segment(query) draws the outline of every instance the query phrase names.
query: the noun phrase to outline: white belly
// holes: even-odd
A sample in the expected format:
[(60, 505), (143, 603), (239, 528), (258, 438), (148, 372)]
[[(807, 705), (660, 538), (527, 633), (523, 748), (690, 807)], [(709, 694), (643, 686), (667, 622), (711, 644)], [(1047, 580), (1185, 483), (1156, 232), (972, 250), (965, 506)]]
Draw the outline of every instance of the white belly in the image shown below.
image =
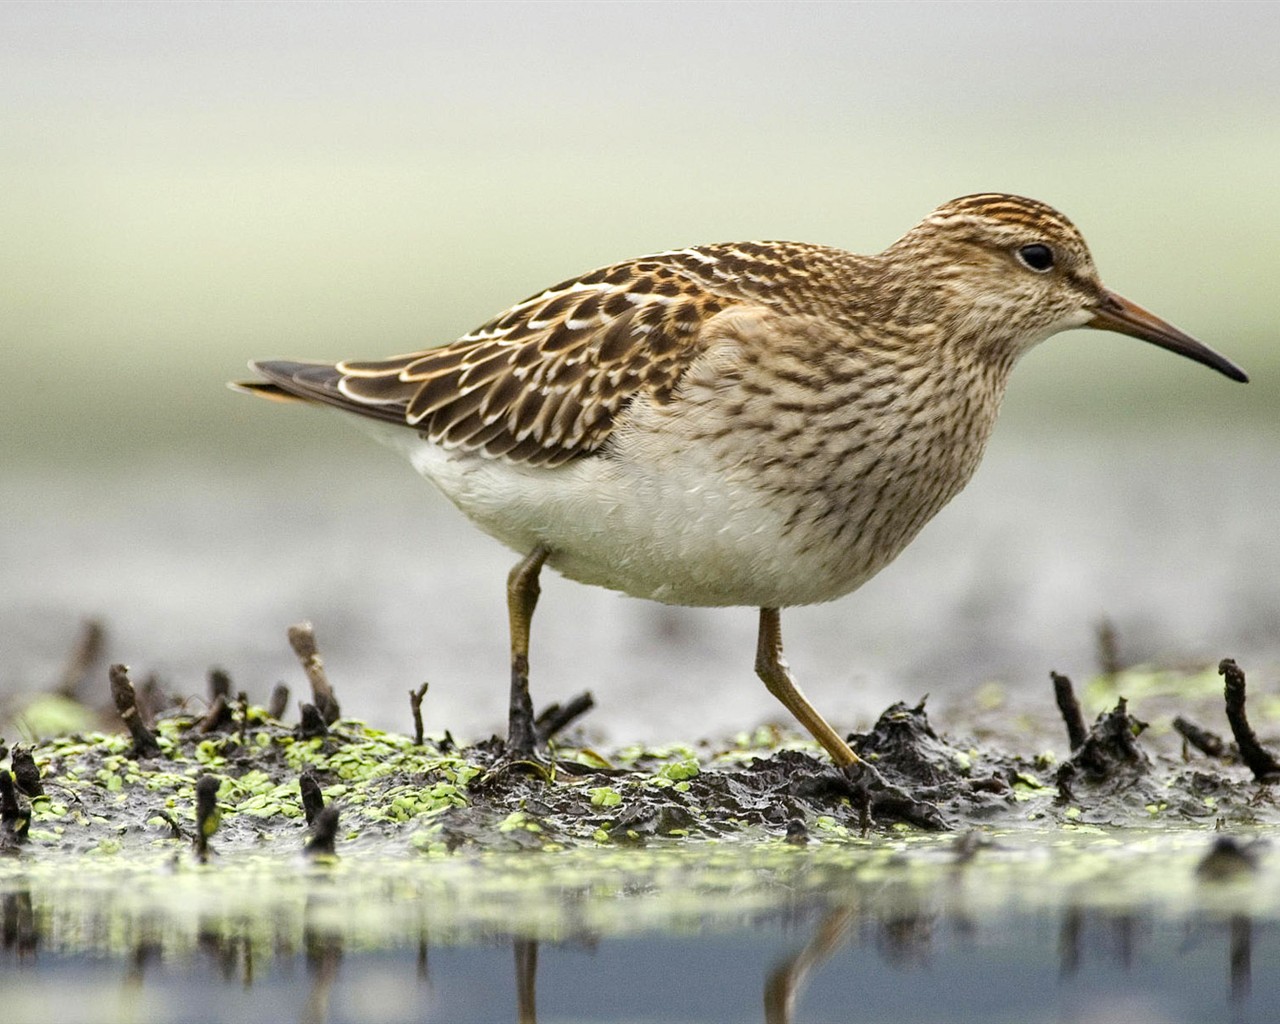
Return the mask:
[(603, 457), (588, 457), (551, 470), (511, 465), (472, 454), (447, 452), (421, 441), (410, 453), (415, 469), (433, 481), (475, 524), (519, 553), (526, 553), (540, 542), (552, 552), (547, 563), (568, 578), (667, 603), (684, 605), (780, 607), (831, 600), (862, 581), (831, 580), (821, 561), (785, 542), (784, 517), (739, 482), (732, 482), (692, 456), (662, 470)]
[[(903, 391), (901, 406), (867, 415), (858, 412), (859, 399), (874, 400), (875, 393), (855, 390), (827, 429), (818, 421), (798, 441), (780, 433), (787, 422), (767, 405), (729, 423), (714, 386), (687, 390), (678, 408), (635, 404), (614, 433), (610, 453), (583, 457), (551, 469), (527, 466), (472, 453), (444, 450), (406, 429), (375, 423), (377, 437), (397, 448), (474, 523), (522, 555), (542, 543), (550, 552), (548, 564), (569, 578), (645, 598), (678, 605), (784, 607), (829, 601), (852, 591), (885, 566), (968, 480), (980, 458), (998, 402), (956, 430), (951, 419), (926, 414), (936, 403), (934, 379)], [(909, 435), (893, 427), (904, 422), (916, 425)], [(962, 386), (965, 382), (942, 376), (943, 386)]]
[(796, 506), (760, 492), (746, 473), (725, 475), (703, 451), (688, 450), (660, 465), (600, 456), (583, 458), (551, 470), (514, 465), (475, 454), (443, 450), (404, 430), (395, 428), (378, 434), (408, 455), (415, 468), (438, 486), (453, 503), (483, 530), (522, 555), (541, 543), (551, 552), (547, 563), (570, 579), (665, 603), (692, 606), (786, 607), (830, 601), (858, 587), (892, 559), (911, 536), (887, 551), (873, 535), (832, 537), (831, 530), (790, 522)]

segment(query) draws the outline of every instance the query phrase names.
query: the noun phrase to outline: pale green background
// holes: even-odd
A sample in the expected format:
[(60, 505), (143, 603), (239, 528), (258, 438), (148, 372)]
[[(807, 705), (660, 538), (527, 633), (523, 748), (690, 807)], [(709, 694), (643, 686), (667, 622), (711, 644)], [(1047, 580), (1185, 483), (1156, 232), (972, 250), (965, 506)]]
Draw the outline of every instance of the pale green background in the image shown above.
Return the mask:
[[(223, 388), (251, 357), (375, 357), (450, 340), (531, 291), (610, 260), (689, 243), (779, 236), (877, 251), (944, 199), (978, 190), (1018, 191), (1056, 204), (1082, 227), (1108, 284), (1230, 355), (1254, 375), (1247, 388), (1129, 338), (1083, 331), (1052, 339), (1019, 369), (987, 462), (970, 488), (888, 572), (844, 602), (783, 617), (792, 660), (818, 704), (843, 724), (862, 723), (889, 699), (954, 690), (960, 701), (988, 676), (1040, 696), (1050, 667), (1088, 673), (1095, 620), (1110, 614), (1134, 658), (1280, 660), (1278, 253), (1280, 225), (1280, 4), (0, 4), (0, 342), (7, 384), (0, 406), (0, 691), (38, 687), (55, 674), (82, 615), (103, 615), (111, 629), (110, 655), (195, 690), (206, 665), (221, 661), (260, 700), (276, 677), (302, 683), (281, 638), (286, 624), (309, 615), (353, 707), (406, 727), (403, 691), (430, 677), (436, 720), (459, 727), (498, 723), (505, 706), (503, 574), (511, 556), (460, 521), (412, 473), (334, 418), (253, 401)], [(535, 694), (550, 699), (594, 684), (605, 702), (599, 720), (625, 733), (748, 726), (775, 711), (751, 673), (752, 613), (672, 611), (551, 580), (534, 633)]]
[[(259, 416), (219, 388), (250, 356), (378, 356), (449, 340), (533, 290), (606, 261), (688, 243), (781, 236), (876, 251), (941, 201), (973, 190), (1016, 190), (1056, 204), (1084, 229), (1109, 284), (1239, 359), (1259, 381), (1228, 401), (1274, 420), (1277, 241), (1280, 237), (1280, 16), (1274, 4), (74, 4), (0, 6), (0, 331), (10, 383), (0, 410), (5, 459), (70, 460), (168, 450), (251, 449), (262, 438)], [(1212, 376), (1113, 336), (1062, 338), (1023, 367), (1013, 402), (1048, 401), (1068, 419), (1134, 399), (1147, 385), (1180, 389), (1185, 402), (1155, 402), (1157, 413), (1229, 400)], [(280, 417), (278, 430), (293, 432), (304, 419)]]

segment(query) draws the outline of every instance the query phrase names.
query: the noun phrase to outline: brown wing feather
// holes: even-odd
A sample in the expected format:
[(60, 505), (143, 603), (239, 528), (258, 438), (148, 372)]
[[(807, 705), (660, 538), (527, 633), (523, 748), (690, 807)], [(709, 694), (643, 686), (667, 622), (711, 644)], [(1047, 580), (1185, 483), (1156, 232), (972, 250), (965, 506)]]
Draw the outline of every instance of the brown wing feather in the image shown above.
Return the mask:
[[(445, 447), (484, 451), (494, 457), (551, 467), (597, 450), (606, 440), (620, 411), (638, 392), (667, 396), (701, 348), (700, 335), (705, 321), (738, 300), (669, 274), (633, 288), (645, 276), (635, 269), (625, 280), (605, 280), (612, 271), (559, 285), (512, 308), (449, 346), (384, 361), (337, 363), (335, 387), (355, 412), (374, 405), (378, 416), (397, 408), (405, 423)], [(608, 299), (620, 293), (624, 300), (607, 313)]]
[(705, 344), (704, 325), (718, 313), (737, 304), (766, 305), (784, 312), (817, 312), (838, 316), (843, 310), (820, 308), (847, 289), (844, 269), (851, 254), (798, 243), (732, 243), (672, 251), (602, 268), (531, 296), (450, 345), (375, 361), (347, 361), (330, 364), (269, 362), (254, 364), (271, 383), (247, 386), (261, 394), (293, 395), (416, 429), (438, 444), (534, 465), (554, 466), (601, 449), (620, 413), (637, 394), (665, 403)]

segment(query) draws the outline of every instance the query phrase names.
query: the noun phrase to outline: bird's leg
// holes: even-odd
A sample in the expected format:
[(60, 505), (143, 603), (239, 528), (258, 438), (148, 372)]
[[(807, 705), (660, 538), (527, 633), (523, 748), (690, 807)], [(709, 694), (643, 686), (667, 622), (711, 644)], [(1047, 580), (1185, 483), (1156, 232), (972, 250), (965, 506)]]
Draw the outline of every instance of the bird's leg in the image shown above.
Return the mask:
[(550, 552), (544, 545), (539, 544), (513, 568), (508, 576), (507, 595), (510, 626), (511, 661), (511, 685), (507, 752), (511, 757), (525, 759), (533, 757), (536, 745), (533, 708), (528, 686), (530, 625), (540, 592), (539, 573)]
[(799, 689), (783, 656), (779, 609), (763, 607), (760, 611), (760, 624), (755, 668), (769, 692), (777, 698), (827, 751), (838, 766), (860, 764), (861, 760), (809, 702)]

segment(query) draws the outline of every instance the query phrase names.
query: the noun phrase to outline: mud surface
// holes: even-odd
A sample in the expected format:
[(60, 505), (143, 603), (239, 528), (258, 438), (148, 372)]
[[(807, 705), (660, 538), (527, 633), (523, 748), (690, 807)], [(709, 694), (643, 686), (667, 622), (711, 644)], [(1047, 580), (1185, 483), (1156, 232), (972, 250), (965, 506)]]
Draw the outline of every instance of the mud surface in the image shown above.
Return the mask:
[[(1091, 704), (1105, 694), (1105, 709), (1087, 726), (1069, 679), (1058, 675), (1044, 689), (1046, 709), (1063, 712), (1057, 743), (1076, 741), (1065, 757), (1052, 753), (1048, 717), (1036, 728), (992, 711), (967, 731), (939, 731), (930, 721), (925, 703), (889, 706), (870, 731), (848, 737), (867, 765), (838, 770), (806, 740), (768, 728), (719, 747), (678, 745), (591, 749), (570, 731), (531, 759), (512, 759), (498, 738), (464, 746), (447, 734), (420, 740), (342, 718), (313, 646), (301, 662), (327, 713), (305, 703), (298, 723), (281, 722), (282, 702), (270, 710), (253, 705), (222, 672), (212, 672), (208, 697), (181, 701), (145, 684), (135, 692), (122, 665), (110, 669), (114, 716), (128, 732), (74, 732), (12, 747), (9, 771), (3, 771), (3, 847), (27, 858), (53, 848), (82, 851), (144, 847), (193, 848), (201, 858), (247, 848), (306, 849), (314, 853), (376, 848), (381, 853), (518, 849), (717, 840), (808, 842), (846, 840), (904, 828), (935, 831), (1093, 825), (1113, 827), (1168, 825), (1252, 826), (1280, 821), (1270, 787), (1276, 763), (1246, 718), (1244, 672), (1224, 660), (1225, 696), (1214, 719), (1206, 690), (1224, 686), (1216, 673), (1119, 673), (1093, 681)], [(1140, 716), (1145, 705), (1172, 723), (1152, 733)], [(28, 723), (58, 716), (36, 703), (15, 720)], [(418, 716), (425, 693), (408, 693)], [(66, 716), (66, 696), (48, 698)]]

